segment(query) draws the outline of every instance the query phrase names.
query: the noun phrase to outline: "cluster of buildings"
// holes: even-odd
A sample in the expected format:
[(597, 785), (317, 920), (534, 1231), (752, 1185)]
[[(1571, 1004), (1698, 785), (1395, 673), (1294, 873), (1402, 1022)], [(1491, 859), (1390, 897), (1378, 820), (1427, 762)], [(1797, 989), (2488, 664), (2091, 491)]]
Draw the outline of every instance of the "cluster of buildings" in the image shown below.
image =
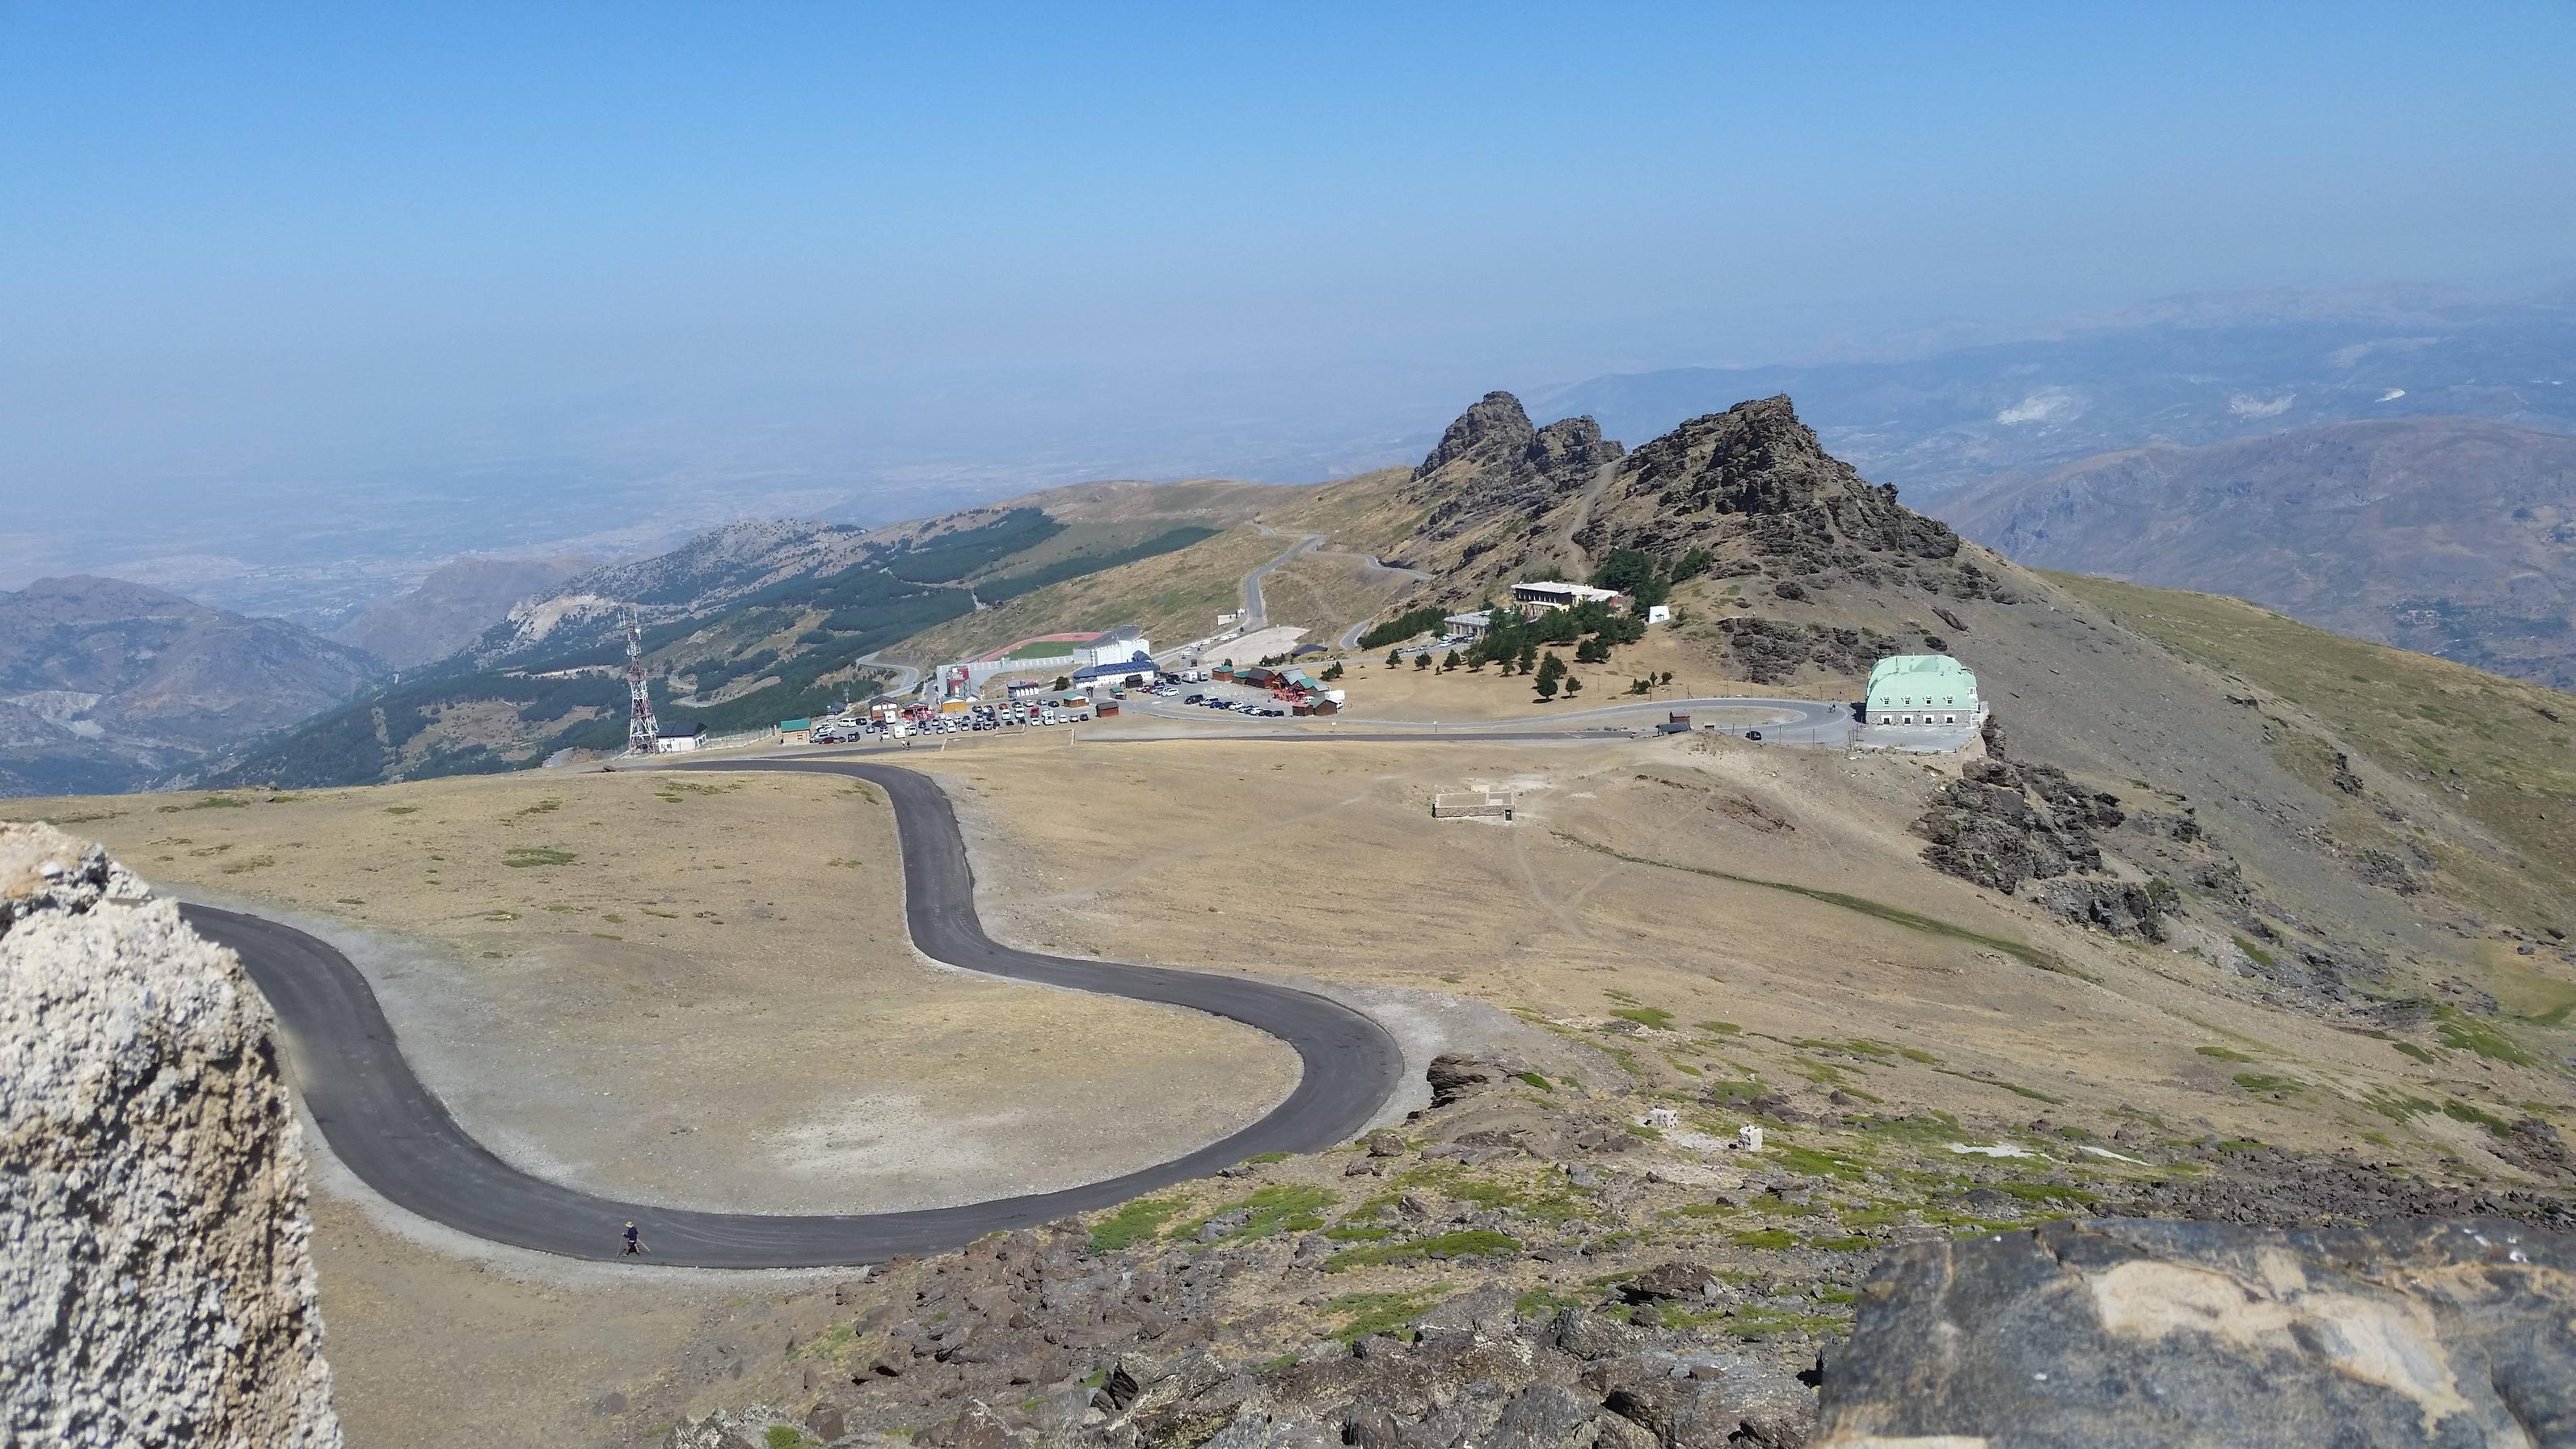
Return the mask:
[[(1510, 591), (1510, 611), (1523, 619), (1585, 603), (1599, 603), (1615, 609), (1632, 607), (1629, 596), (1619, 591), (1555, 580), (1515, 582)], [(1493, 628), (1493, 609), (1463, 612), (1444, 618), (1443, 637), (1456, 642), (1472, 642), (1482, 638)], [(1649, 624), (1670, 622), (1670, 610), (1666, 605), (1650, 605), (1643, 615)]]

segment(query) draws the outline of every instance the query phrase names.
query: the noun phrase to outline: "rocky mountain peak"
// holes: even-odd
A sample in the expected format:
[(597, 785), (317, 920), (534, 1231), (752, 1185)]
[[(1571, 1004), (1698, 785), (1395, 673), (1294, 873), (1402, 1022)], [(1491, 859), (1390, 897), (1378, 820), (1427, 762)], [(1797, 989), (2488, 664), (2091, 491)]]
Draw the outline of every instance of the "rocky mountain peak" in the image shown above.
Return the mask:
[(1519, 456), (1532, 442), (1536, 431), (1520, 401), (1511, 392), (1491, 391), (1450, 424), (1437, 445), (1414, 471), (1414, 479), (1421, 480), (1454, 463), (1464, 460), (1480, 464), (1504, 463)]
[[(1856, 567), (1858, 554), (1891, 554), (1925, 560), (1949, 560), (1959, 553), (1960, 539), (1949, 527), (1900, 505), (1893, 485), (1870, 485), (1853, 467), (1827, 452), (1813, 430), (1800, 421), (1790, 398), (1784, 395), (1742, 402), (1725, 411), (1694, 418), (1632, 453), (1621, 470), (1619, 491), (1630, 512), (1653, 531), (1677, 539), (1730, 517), (1747, 518), (1753, 525), (1748, 539), (1757, 555), (1810, 557), (1821, 566)], [(1668, 544), (1672, 539), (1656, 538), (1648, 546)]]

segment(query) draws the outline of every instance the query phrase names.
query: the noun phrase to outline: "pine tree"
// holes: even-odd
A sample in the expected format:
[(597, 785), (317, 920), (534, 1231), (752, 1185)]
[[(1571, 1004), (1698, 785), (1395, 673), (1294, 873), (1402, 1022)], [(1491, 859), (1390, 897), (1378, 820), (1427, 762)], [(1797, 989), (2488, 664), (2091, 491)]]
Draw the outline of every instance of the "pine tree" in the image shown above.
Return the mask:
[(1444, 672), (1457, 670), (1461, 666), (1462, 660), (1458, 651), (1453, 648), (1447, 654), (1441, 667)]

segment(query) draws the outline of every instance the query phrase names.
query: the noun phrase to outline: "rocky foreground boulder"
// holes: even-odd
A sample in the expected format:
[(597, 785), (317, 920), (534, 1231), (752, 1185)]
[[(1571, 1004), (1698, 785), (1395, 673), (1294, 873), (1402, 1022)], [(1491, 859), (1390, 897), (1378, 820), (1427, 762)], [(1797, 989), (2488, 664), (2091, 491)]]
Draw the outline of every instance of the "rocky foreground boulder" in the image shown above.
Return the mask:
[(0, 1444), (63, 1445), (235, 1444), (329, 1449), (342, 1443), (321, 1341), (301, 1134), (274, 1055), (274, 1018), (231, 954), (205, 942), (102, 851), (45, 826), (0, 825)]
[(2361, 1229), (2285, 1233), (2206, 1223), (2108, 1219), (2053, 1224), (2033, 1232), (1918, 1245), (1892, 1253), (1866, 1285), (1854, 1340), (1825, 1378), (1818, 1449), (1903, 1445), (2060, 1446), (2121, 1449), (2207, 1444), (2242, 1446), (2561, 1445), (2576, 1443), (2576, 1238), (2501, 1219), (2395, 1221)]

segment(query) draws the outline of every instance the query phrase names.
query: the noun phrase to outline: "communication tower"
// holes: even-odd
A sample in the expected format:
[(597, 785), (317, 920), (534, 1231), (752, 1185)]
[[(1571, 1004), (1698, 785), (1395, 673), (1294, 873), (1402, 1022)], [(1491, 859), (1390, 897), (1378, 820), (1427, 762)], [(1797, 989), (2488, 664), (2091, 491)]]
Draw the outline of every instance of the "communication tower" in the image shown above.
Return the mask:
[(628, 753), (632, 755), (648, 755), (657, 752), (659, 735), (658, 726), (649, 697), (649, 690), (641, 655), (640, 626), (630, 617), (629, 628), (627, 675), (630, 693), (630, 721)]

